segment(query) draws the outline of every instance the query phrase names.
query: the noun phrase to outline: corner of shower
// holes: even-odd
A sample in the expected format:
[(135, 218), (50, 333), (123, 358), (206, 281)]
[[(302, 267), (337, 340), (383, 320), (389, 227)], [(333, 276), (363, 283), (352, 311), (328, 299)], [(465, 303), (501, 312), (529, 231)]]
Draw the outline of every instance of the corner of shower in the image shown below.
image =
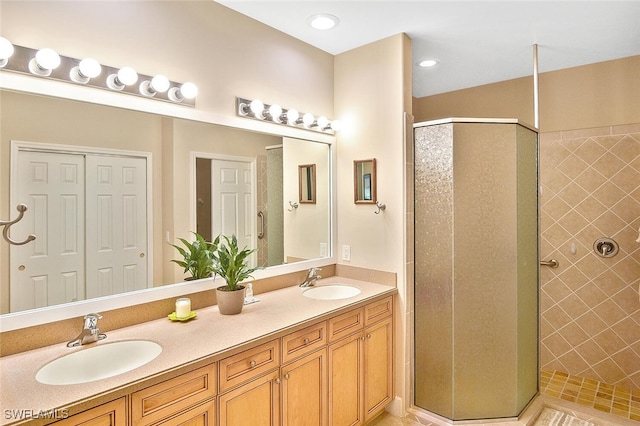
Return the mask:
[(538, 393), (538, 264), (539, 260), (538, 221), (538, 139), (536, 131), (511, 119), (463, 119), (456, 118), (414, 124), (414, 236), (415, 246), (412, 402), (417, 409), (449, 421), (515, 418), (526, 408)]

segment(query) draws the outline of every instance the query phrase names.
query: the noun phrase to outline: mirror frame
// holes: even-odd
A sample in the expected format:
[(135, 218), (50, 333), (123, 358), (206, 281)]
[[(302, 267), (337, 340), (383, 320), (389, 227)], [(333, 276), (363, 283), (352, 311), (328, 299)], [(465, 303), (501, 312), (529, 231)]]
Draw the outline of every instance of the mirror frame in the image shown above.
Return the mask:
[[(375, 157), (370, 159), (362, 160), (354, 160), (354, 204), (376, 204), (377, 200), (377, 180), (376, 161)], [(367, 175), (362, 175), (358, 170), (360, 165), (365, 163), (372, 163), (370, 180), (369, 182), (370, 188), (371, 199), (365, 199), (363, 194), (360, 198), (360, 188), (364, 186), (364, 177)]]
[[(304, 204), (316, 204), (316, 164), (304, 164), (298, 166), (299, 196), (299, 203)], [(311, 197), (304, 197), (303, 195), (309, 187), (309, 183), (305, 189), (303, 183), (309, 180), (309, 169), (310, 171), (310, 183)], [(306, 179), (303, 179), (304, 175), (307, 175)]]
[[(331, 242), (329, 256), (266, 268), (255, 272), (253, 277), (258, 280), (306, 270), (312, 267), (321, 267), (337, 263), (336, 249), (337, 239), (337, 193), (336, 188), (337, 176), (336, 136), (254, 120), (249, 120), (235, 116), (235, 110), (231, 109), (228, 115), (217, 114), (192, 108), (117, 93), (14, 73), (3, 73), (0, 79), (0, 89), (54, 97), (115, 107), (123, 109), (162, 115), (171, 118), (179, 118), (279, 136), (301, 139), (328, 144), (330, 149), (330, 200), (332, 208), (330, 214), (330, 232)], [(0, 315), (0, 333), (82, 316), (92, 312), (102, 312), (124, 308), (139, 304), (183, 296), (203, 291), (213, 290), (221, 284), (210, 278), (201, 280), (182, 282), (142, 290), (18, 312)]]

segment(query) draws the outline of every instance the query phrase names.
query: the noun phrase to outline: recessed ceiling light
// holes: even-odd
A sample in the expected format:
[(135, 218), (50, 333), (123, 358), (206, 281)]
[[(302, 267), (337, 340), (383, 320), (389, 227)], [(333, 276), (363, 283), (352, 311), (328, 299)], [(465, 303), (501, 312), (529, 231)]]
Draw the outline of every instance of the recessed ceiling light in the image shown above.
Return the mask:
[(435, 59), (428, 59), (420, 62), (419, 65), (421, 67), (428, 68), (433, 67), (439, 63), (439, 61)]
[(307, 23), (312, 27), (319, 30), (328, 30), (334, 27), (339, 23), (339, 19), (335, 16), (328, 14), (317, 14), (311, 16), (307, 19)]

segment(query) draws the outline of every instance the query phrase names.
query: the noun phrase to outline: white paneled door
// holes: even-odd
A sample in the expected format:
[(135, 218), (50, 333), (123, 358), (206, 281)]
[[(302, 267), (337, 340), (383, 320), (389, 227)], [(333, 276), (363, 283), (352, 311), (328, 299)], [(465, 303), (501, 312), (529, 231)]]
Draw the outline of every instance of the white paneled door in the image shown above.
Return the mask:
[(18, 158), (17, 180), (18, 202), (27, 205), (28, 209), (23, 219), (12, 227), (12, 234), (18, 236), (36, 234), (36, 240), (24, 245), (11, 247), (10, 296), (10, 308), (12, 312), (58, 304), (85, 298), (84, 207), (84, 157), (79, 155), (21, 151)]
[(147, 288), (147, 283), (146, 160), (142, 158), (119, 157), (87, 155), (86, 159), (87, 171), (86, 207), (87, 223), (86, 267), (87, 283), (87, 299)]
[(251, 162), (214, 159), (212, 163), (212, 233), (214, 237), (221, 234), (231, 237), (234, 233), (238, 240), (238, 244), (241, 249), (245, 247), (250, 248), (255, 246), (253, 235), (255, 227), (255, 212), (253, 188), (253, 167)]
[(24, 219), (12, 228), (12, 235), (36, 234), (36, 240), (21, 246), (12, 246), (10, 254), (10, 310), (14, 312), (139, 289), (148, 287), (147, 268), (147, 178), (145, 158), (44, 152), (21, 150), (17, 152), (19, 168), (13, 176), (17, 181), (14, 187), (17, 193), (13, 199), (28, 206)]

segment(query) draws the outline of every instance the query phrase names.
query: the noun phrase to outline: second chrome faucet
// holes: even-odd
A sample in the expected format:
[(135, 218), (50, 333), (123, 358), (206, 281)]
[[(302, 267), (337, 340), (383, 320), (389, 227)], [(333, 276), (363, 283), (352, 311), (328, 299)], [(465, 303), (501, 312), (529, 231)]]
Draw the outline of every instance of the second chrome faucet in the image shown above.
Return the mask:
[(306, 279), (305, 280), (305, 281), (300, 284), (299, 287), (307, 287), (314, 286), (317, 280), (321, 278), (321, 276), (317, 275), (317, 272), (322, 270), (321, 268), (313, 267), (309, 269)]

